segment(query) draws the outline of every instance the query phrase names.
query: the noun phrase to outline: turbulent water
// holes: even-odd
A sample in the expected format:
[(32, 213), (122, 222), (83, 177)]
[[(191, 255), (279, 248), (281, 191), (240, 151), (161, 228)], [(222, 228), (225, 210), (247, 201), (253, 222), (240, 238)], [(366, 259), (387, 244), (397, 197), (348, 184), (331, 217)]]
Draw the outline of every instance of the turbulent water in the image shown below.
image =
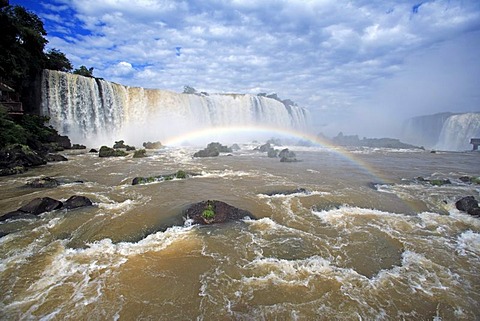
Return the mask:
[(419, 146), (423, 146), (427, 148), (433, 148), (442, 150), (459, 151), (471, 150), (470, 138), (480, 138), (480, 113), (465, 113), (461, 114), (443, 113), (417, 117), (410, 119), (405, 123), (403, 133), (403, 140)]
[[(36, 197), (47, 196), (63, 200), (74, 194), (88, 196), (95, 206), (76, 210), (60, 210), (40, 215), (38, 219), (0, 222), (0, 232), (8, 234), (0, 238), (0, 318), (6, 320), (126, 320), (139, 319), (174, 320), (478, 320), (480, 316), (480, 220), (455, 209), (454, 202), (463, 195), (479, 196), (480, 186), (463, 183), (458, 177), (480, 175), (480, 153), (435, 153), (377, 149), (335, 150), (318, 147), (291, 147), (303, 162), (283, 163), (252, 150), (254, 145), (242, 145), (242, 150), (215, 158), (198, 159), (190, 157), (197, 148), (169, 148), (150, 152), (147, 158), (100, 158), (95, 154), (79, 152), (67, 154), (68, 162), (49, 164), (20, 175), (0, 178), (1, 213), (14, 210)], [(257, 219), (207, 227), (193, 226), (183, 220), (182, 213), (189, 204), (208, 199), (217, 199), (252, 212)], [(193, 178), (131, 186), (133, 177), (172, 173), (180, 169), (201, 173)], [(71, 181), (85, 181), (42, 190), (24, 187), (27, 181), (45, 175)], [(437, 187), (416, 179), (417, 175), (428, 178), (449, 178), (452, 184)], [(305, 188), (291, 195), (270, 195), (275, 191), (293, 190)]]
[(127, 87), (100, 79), (90, 78), (56, 71), (44, 70), (41, 85), (41, 114), (50, 117), (50, 124), (62, 134), (70, 137), (72, 141), (98, 145), (121, 139), (139, 144), (145, 141), (163, 139), (200, 129), (224, 126), (235, 126), (256, 125), (295, 129), (305, 129), (308, 116), (305, 109), (297, 106), (286, 105), (277, 100), (261, 96), (233, 94), (180, 94), (164, 90), (157, 90), (134, 87)]

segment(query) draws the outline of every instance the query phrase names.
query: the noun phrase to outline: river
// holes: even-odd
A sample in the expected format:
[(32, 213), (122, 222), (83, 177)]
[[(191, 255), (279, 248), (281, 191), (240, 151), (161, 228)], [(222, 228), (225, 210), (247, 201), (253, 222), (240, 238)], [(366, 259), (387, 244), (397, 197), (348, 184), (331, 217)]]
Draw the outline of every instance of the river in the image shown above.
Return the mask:
[[(68, 162), (50, 163), (16, 176), (0, 177), (0, 214), (15, 210), (34, 198), (47, 196), (64, 201), (72, 195), (88, 196), (95, 206), (74, 210), (59, 210), (43, 214), (36, 219), (11, 220), (0, 223), (0, 232), (8, 234), (0, 238), (0, 318), (6, 320), (356, 320), (479, 320), (480, 313), (480, 220), (458, 211), (453, 203), (464, 195), (480, 196), (480, 185), (463, 184), (459, 176), (480, 176), (480, 153), (429, 152), (420, 150), (352, 149), (290, 146), (302, 162), (284, 163), (253, 150), (254, 144), (243, 144), (241, 150), (214, 158), (192, 158), (195, 147), (172, 147), (148, 152), (149, 157), (138, 159), (129, 157), (105, 158), (83, 151), (66, 151)], [(211, 226), (193, 226), (181, 216), (187, 205), (204, 200), (219, 200), (251, 212), (258, 219)], [(180, 169), (202, 174), (191, 178), (131, 186), (133, 177), (173, 173)], [(59, 178), (71, 182), (52, 189), (25, 188), (27, 181), (44, 176)], [(451, 180), (452, 184), (436, 186), (417, 180), (418, 176)], [(292, 194), (273, 193), (304, 188)]]

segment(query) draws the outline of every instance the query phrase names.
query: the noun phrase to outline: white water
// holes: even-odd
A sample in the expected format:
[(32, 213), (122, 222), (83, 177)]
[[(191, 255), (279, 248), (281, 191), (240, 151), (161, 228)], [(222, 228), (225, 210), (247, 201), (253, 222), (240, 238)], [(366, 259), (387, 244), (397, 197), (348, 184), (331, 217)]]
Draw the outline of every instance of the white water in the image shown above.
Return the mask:
[(433, 115), (417, 117), (408, 120), (405, 124), (404, 128), (403, 139), (407, 142), (428, 148), (451, 151), (460, 151), (471, 150), (470, 138), (480, 138), (480, 113), (466, 113), (460, 114), (443, 113)]
[(279, 101), (254, 95), (226, 94), (197, 95), (191, 94), (181, 94), (169, 91), (129, 87), (99, 79), (85, 77), (56, 71), (44, 70), (41, 87), (42, 98), (41, 113), (50, 118), (50, 124), (62, 134), (70, 137), (73, 142), (96, 145), (103, 143), (111, 144), (115, 140), (124, 139), (127, 143), (140, 144), (144, 141), (156, 141), (179, 135), (199, 129), (215, 127), (256, 125), (286, 129), (305, 129), (307, 125), (307, 113), (305, 109), (297, 106), (286, 106)]
[(467, 114), (452, 115), (444, 123), (436, 148), (442, 150), (471, 150), (470, 139), (473, 138), (480, 138), (480, 113), (465, 113)]

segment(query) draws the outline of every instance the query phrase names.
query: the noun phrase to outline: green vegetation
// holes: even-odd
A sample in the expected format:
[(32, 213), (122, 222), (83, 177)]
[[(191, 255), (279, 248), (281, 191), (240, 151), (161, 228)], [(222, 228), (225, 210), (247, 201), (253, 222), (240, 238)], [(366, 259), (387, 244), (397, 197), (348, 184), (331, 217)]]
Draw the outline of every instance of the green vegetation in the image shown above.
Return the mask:
[(50, 127), (46, 127), (45, 123), (49, 121), (47, 117), (26, 114), (17, 119), (12, 119), (8, 114), (6, 108), (0, 105), (0, 149), (12, 144), (17, 144), (28, 145), (35, 149), (39, 144), (51, 143), (52, 138), (58, 134), (56, 130)]
[(146, 150), (144, 149), (139, 149), (141, 150), (136, 150), (134, 153), (133, 158), (141, 158), (146, 157)]
[(187, 176), (186, 172), (182, 170), (178, 170), (175, 176), (176, 176), (177, 179), (186, 179), (187, 177)]
[(202, 213), (202, 217), (205, 219), (209, 220), (214, 219), (215, 215), (212, 204), (208, 203), (207, 207), (206, 208)]
[[(0, 74), (2, 78), (2, 82), (8, 85), (24, 97), (28, 97), (34, 78), (44, 69), (57, 70), (67, 72), (71, 72), (73, 67), (66, 55), (54, 48), (45, 51), (45, 47), (49, 41), (46, 38), (47, 34), (42, 21), (37, 15), (21, 6), (15, 5), (9, 5), (8, 1), (0, 1), (0, 28), (1, 32), (0, 41)], [(74, 71), (84, 76), (93, 77), (93, 68), (89, 68), (82, 66)]]
[(99, 151), (99, 157), (116, 157), (125, 156), (129, 154), (122, 150), (117, 150), (106, 146), (102, 146)]

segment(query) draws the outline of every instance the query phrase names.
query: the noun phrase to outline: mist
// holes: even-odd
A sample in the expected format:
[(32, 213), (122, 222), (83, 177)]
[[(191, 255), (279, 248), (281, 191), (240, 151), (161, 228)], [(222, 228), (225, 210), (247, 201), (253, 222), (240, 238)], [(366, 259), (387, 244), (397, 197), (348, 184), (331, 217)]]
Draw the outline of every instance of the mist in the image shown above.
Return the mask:
[(447, 112), (459, 113), (480, 111), (480, 61), (477, 56), (480, 51), (480, 32), (472, 32), (463, 36), (417, 52), (405, 58), (404, 62), (398, 66), (398, 71), (390, 77), (375, 80), (368, 90), (369, 95), (359, 100), (350, 107), (344, 108), (343, 112), (315, 112), (313, 122), (318, 131), (330, 136), (334, 136), (341, 131), (346, 134), (356, 134), (367, 137), (392, 137), (401, 138), (401, 131), (403, 122), (412, 117)]

